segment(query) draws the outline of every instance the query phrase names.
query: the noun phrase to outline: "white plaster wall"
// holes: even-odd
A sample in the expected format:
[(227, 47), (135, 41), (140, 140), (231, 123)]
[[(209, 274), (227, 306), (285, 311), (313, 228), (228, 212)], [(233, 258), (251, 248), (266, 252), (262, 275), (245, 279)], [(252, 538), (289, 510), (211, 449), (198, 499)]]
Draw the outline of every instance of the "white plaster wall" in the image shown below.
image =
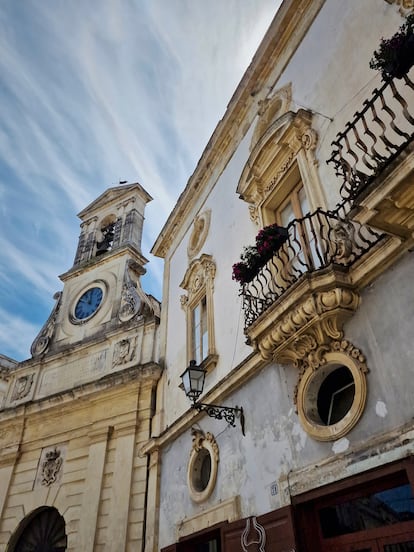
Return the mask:
[(204, 254), (212, 255), (217, 267), (214, 283), (214, 316), (216, 348), (219, 358), (216, 368), (207, 375), (205, 390), (209, 389), (238, 364), (252, 351), (246, 346), (243, 332), (244, 322), (238, 284), (232, 280), (232, 265), (237, 261), (244, 245), (253, 243), (258, 229), (249, 217), (248, 205), (237, 197), (236, 190), (242, 169), (248, 154), (248, 149), (251, 137), (252, 128), (230, 161), (208, 198), (193, 215), (184, 238), (175, 251), (170, 261), (169, 293), (165, 295), (163, 310), (166, 302), (168, 311), (166, 349), (165, 398), (165, 422), (168, 426), (189, 407), (189, 403), (179, 386), (181, 382), (180, 376), (187, 366), (186, 349), (186, 322), (185, 313), (180, 304), (180, 296), (186, 293), (180, 286), (189, 265), (187, 254), (187, 247), (192, 228), (192, 222), (195, 215), (211, 208), (210, 229), (206, 240), (197, 258)]
[[(360, 2), (329, 0), (325, 4), (278, 82), (268, 82), (268, 89), (278, 89), (292, 81), (293, 100), (297, 108), (303, 107), (314, 111), (313, 127), (320, 134), (316, 152), (319, 163), (319, 176), (330, 207), (334, 206), (339, 199), (338, 191), (341, 183), (335, 176), (332, 166), (325, 164), (332, 151), (331, 142), (380, 81), (379, 73), (369, 69), (369, 61), (381, 37), (393, 34), (402, 21), (397, 8), (383, 1), (367, 0)], [(186, 367), (186, 326), (185, 315), (179, 300), (184, 291), (179, 287), (188, 266), (187, 247), (194, 217), (206, 209), (212, 209), (209, 234), (201, 252), (212, 255), (217, 265), (214, 296), (216, 345), (219, 359), (216, 369), (207, 377), (206, 389), (213, 385), (243, 359), (251, 351), (244, 345), (243, 318), (237, 283), (231, 280), (232, 264), (238, 260), (244, 245), (253, 244), (258, 229), (250, 219), (247, 204), (238, 198), (236, 189), (242, 171), (249, 154), (249, 145), (254, 126), (252, 125), (209, 195), (204, 191), (190, 216), (182, 222), (185, 235), (166, 262), (170, 276), (164, 295), (163, 310), (167, 318), (165, 363), (167, 370), (164, 389), (165, 421), (168, 425), (189, 406), (179, 387), (179, 377)]]
[[(323, 460), (338, 454), (365, 447), (363, 454), (375, 456), (379, 448), (370, 439), (409, 423), (414, 417), (413, 397), (414, 391), (414, 331), (411, 323), (414, 318), (414, 296), (411, 291), (414, 278), (413, 254), (408, 254), (403, 260), (364, 292), (362, 306), (346, 327), (346, 337), (365, 354), (370, 372), (368, 376), (368, 397), (364, 414), (353, 430), (338, 442), (318, 442), (308, 436), (301, 427), (293, 406), (293, 394), (298, 374), (295, 368), (269, 364), (226, 402), (244, 406), (246, 421), (246, 437), (242, 436), (239, 426), (232, 428), (222, 422), (205, 417), (198, 423), (201, 428), (214, 434), (219, 446), (220, 458), (216, 488), (210, 498), (200, 506), (191, 501), (186, 484), (186, 471), (191, 448), (191, 435), (189, 430), (163, 451), (163, 465), (168, 467), (161, 474), (160, 545), (168, 545), (180, 521), (235, 495), (240, 495), (242, 516), (259, 515), (280, 507), (280, 493), (272, 495), (272, 485), (291, 472), (315, 464), (314, 483), (318, 484), (319, 473), (316, 466)], [(355, 462), (362, 456), (355, 453)]]
[(332, 165), (326, 165), (326, 161), (331, 155), (331, 143), (357, 110), (362, 109), (362, 103), (380, 83), (380, 73), (369, 68), (369, 62), (382, 37), (392, 36), (402, 22), (397, 6), (393, 6), (382, 0), (365, 0), (361, 1), (345, 0), (327, 0), (302, 43), (294, 55), (278, 82), (273, 84), (275, 90), (292, 81), (293, 87), (293, 99), (296, 106), (309, 109), (314, 113), (313, 128), (319, 133), (319, 141), (316, 152), (317, 157), (320, 161), (319, 172), (329, 206), (333, 207), (337, 202), (340, 182), (335, 175)]
[[(414, 359), (414, 296), (412, 292), (414, 269), (412, 254), (408, 255), (363, 292), (361, 307), (346, 327), (346, 337), (366, 355), (369, 368), (367, 405), (361, 420), (341, 443), (321, 443), (309, 438), (302, 429), (293, 408), (293, 396), (298, 374), (293, 367), (268, 366), (226, 400), (226, 404), (243, 405), (246, 413), (246, 437), (242, 437), (240, 430), (228, 427), (222, 422), (202, 417), (200, 427), (215, 434), (220, 450), (220, 461), (216, 488), (208, 500), (199, 506), (191, 502), (186, 484), (186, 472), (191, 446), (191, 433), (187, 431), (162, 451), (160, 527), (160, 548), (171, 543), (180, 521), (235, 495), (241, 495), (242, 516), (259, 515), (279, 507), (280, 496), (271, 494), (272, 484), (292, 470), (313, 465), (322, 460), (368, 442), (370, 438), (403, 425), (413, 419)], [(331, 207), (337, 202), (339, 185), (332, 168), (324, 163), (331, 155), (331, 142), (380, 81), (379, 74), (369, 69), (369, 61), (382, 36), (391, 36), (402, 22), (396, 6), (377, 0), (352, 1), (328, 0), (279, 81), (268, 83), (268, 87), (277, 89), (292, 81), (295, 106), (311, 109), (315, 112), (313, 125), (320, 135), (317, 150), (320, 178)], [(188, 232), (170, 259), (169, 293), (166, 297), (168, 312), (164, 408), (166, 412), (166, 426), (190, 406), (179, 386), (179, 376), (186, 366), (186, 322), (179, 298), (183, 292), (179, 287), (188, 264), (186, 250), (193, 217), (209, 207), (212, 211), (210, 231), (201, 252), (212, 255), (217, 265), (214, 296), (216, 345), (219, 358), (217, 366), (207, 377), (207, 389), (215, 384), (252, 351), (244, 342), (242, 313), (237, 283), (231, 280), (231, 267), (238, 259), (244, 245), (253, 243), (257, 229), (250, 219), (247, 205), (236, 196), (236, 189), (248, 152), (253, 125), (208, 197), (200, 201), (190, 220), (182, 221)]]

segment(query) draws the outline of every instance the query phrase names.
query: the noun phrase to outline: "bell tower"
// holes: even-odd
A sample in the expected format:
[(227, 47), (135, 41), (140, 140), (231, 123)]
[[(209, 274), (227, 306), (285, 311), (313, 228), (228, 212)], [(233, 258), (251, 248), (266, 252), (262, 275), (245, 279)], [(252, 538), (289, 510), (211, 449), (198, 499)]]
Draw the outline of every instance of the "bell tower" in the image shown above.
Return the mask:
[[(141, 549), (145, 538), (144, 519), (149, 489), (147, 457), (138, 457), (137, 451), (150, 439), (157, 384), (162, 370), (159, 361), (159, 332), (160, 304), (153, 296), (144, 292), (140, 281), (147, 259), (142, 255), (141, 244), (145, 206), (152, 199), (138, 182), (109, 188), (80, 213), (81, 231), (73, 266), (60, 277), (64, 288), (55, 295), (56, 305), (31, 346), (31, 358), (19, 363), (0, 357), (0, 438), (2, 450), (0, 468), (0, 501), (5, 515), (16, 532), (0, 533), (1, 551), (7, 540), (18, 548), (29, 540), (41, 549), (94, 551), (99, 548), (112, 551)], [(23, 492), (14, 474), (27, 473), (27, 484)], [(51, 540), (42, 540), (37, 528), (40, 523)], [(8, 500), (9, 495), (18, 497), (16, 509)], [(64, 530), (56, 532), (56, 523)]]
[(152, 200), (151, 196), (137, 183), (110, 188), (97, 199), (77, 215), (82, 221), (79, 241), (74, 263), (74, 266), (81, 265), (94, 258), (123, 246), (129, 246), (141, 254), (141, 244), (145, 204)]
[(81, 221), (81, 231), (73, 266), (70, 270), (60, 276), (64, 284), (63, 291), (55, 295), (56, 305), (51, 315), (32, 345), (31, 352), (34, 357), (42, 356), (51, 352), (55, 352), (85, 340), (100, 339), (106, 334), (120, 331), (123, 325), (148, 315), (159, 316), (159, 302), (153, 297), (144, 293), (141, 287), (140, 278), (145, 272), (144, 265), (149, 261), (142, 255), (141, 246), (145, 205), (153, 199), (138, 182), (111, 187), (78, 214)]

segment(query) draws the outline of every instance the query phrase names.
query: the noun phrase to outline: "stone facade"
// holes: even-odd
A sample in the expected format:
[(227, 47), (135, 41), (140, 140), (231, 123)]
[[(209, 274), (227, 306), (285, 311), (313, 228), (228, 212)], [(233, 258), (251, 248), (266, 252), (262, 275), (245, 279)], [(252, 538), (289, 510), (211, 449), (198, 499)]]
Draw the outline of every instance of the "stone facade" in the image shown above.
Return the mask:
[[(154, 245), (153, 253), (165, 259), (161, 351), (165, 369), (158, 386), (157, 414), (153, 423), (153, 437), (140, 452), (151, 457), (150, 485), (157, 490), (147, 514), (147, 526), (156, 528), (147, 540), (146, 551), (212, 549), (221, 542), (221, 550), (364, 550), (403, 542), (413, 544), (414, 525), (412, 329), (413, 228), (412, 224), (413, 126), (403, 109), (414, 115), (413, 69), (406, 78), (384, 81), (368, 65), (383, 36), (392, 36), (403, 22), (400, 2), (284, 1), (180, 198)], [(260, 228), (276, 223), (287, 229), (287, 239), (242, 286), (232, 279), (232, 267), (245, 246), (254, 244)], [(199, 408), (192, 408), (181, 386), (181, 374), (200, 351), (199, 334), (206, 345), (200, 365), (207, 372)], [(188, 299), (188, 276), (206, 258), (215, 267), (211, 288)], [(359, 496), (369, 506), (364, 516), (354, 503), (352, 507), (374, 531), (368, 535), (361, 521), (349, 515), (346, 527), (335, 518), (331, 508)], [(245, 436), (239, 418), (234, 425), (207, 415), (206, 404), (244, 407)], [(406, 517), (370, 494), (373, 490), (407, 494)], [(392, 144), (389, 151), (380, 145), (382, 131)], [(214, 440), (216, 453), (204, 445), (206, 434)], [(384, 102), (394, 113), (384, 120)], [(328, 524), (323, 516), (329, 506), (332, 517)], [(391, 529), (385, 510), (394, 517)], [(200, 223), (208, 212), (208, 226)]]
[[(140, 549), (144, 536), (145, 506), (147, 499), (147, 460), (136, 453), (149, 438), (155, 388), (161, 372), (158, 362), (158, 328), (160, 309), (157, 301), (143, 292), (139, 278), (145, 271), (140, 246), (144, 205), (150, 198), (138, 183), (110, 189), (81, 213), (83, 232), (73, 268), (61, 277), (64, 283), (63, 291), (55, 295), (56, 305), (32, 346), (32, 358), (18, 364), (1, 356), (0, 450), (0, 550), (20, 550), (26, 540), (48, 535), (42, 545), (59, 546), (66, 550), (112, 551)], [(101, 221), (118, 219), (118, 243), (106, 242), (104, 252), (98, 231)], [(93, 239), (84, 239), (85, 226)]]

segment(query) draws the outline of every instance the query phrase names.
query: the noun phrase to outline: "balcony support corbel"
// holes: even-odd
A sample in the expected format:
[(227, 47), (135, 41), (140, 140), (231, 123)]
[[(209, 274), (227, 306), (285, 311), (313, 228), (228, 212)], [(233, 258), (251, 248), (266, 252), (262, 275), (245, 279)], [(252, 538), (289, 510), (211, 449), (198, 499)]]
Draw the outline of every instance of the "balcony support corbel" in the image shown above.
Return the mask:
[(360, 304), (360, 296), (356, 291), (343, 287), (337, 287), (331, 290), (314, 292), (307, 296), (295, 307), (282, 317), (276, 318), (270, 327), (254, 339), (258, 350), (263, 359), (268, 360), (272, 359), (281, 364), (292, 364), (299, 367), (304, 357), (314, 353), (322, 346), (326, 345), (334, 340), (339, 340), (343, 338), (343, 325), (354, 313)]

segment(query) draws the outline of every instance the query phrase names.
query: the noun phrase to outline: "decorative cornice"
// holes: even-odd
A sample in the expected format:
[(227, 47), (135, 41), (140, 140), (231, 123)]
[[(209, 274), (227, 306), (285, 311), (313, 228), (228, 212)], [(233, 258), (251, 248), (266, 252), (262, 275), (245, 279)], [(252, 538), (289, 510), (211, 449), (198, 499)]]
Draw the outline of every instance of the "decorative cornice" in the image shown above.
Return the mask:
[[(259, 102), (265, 100), (268, 90), (264, 83), (275, 83), (285, 68), (290, 58), (296, 50), (314, 19), (326, 0), (285, 0), (276, 14), (252, 61), (235, 92), (222, 119), (218, 124), (205, 149), (197, 166), (156, 241), (151, 251), (156, 256), (164, 258), (178, 233), (182, 228), (182, 221), (187, 218), (198, 197), (197, 191), (204, 188), (212, 176), (211, 167), (215, 168), (214, 173), (216, 180), (228, 162), (235, 149), (242, 139), (260, 107)], [(216, 182), (212, 178), (211, 185)], [(245, 124), (241, 125), (242, 120)]]
[(301, 150), (307, 150), (311, 152), (315, 149), (317, 141), (317, 132), (311, 128), (312, 114), (308, 111), (301, 109), (297, 112), (289, 111), (284, 113), (277, 119), (269, 122), (269, 126), (263, 133), (252, 149), (242, 173), (237, 187), (237, 191), (242, 199), (256, 206), (271, 192), (288, 172)]
[(19, 407), (24, 407), (28, 413), (35, 412), (58, 405), (61, 407), (65, 404), (81, 397), (87, 397), (92, 395), (98, 391), (101, 392), (106, 389), (113, 390), (117, 387), (134, 381), (138, 381), (144, 384), (155, 385), (161, 376), (162, 370), (161, 366), (157, 363), (153, 362), (132, 366), (125, 369), (107, 374), (98, 380), (79, 385), (70, 389), (60, 391), (51, 395), (39, 398), (34, 398), (24, 404), (20, 402), (15, 406), (9, 406), (3, 409), (0, 414), (2, 419), (10, 414), (10, 412), (18, 412)]

